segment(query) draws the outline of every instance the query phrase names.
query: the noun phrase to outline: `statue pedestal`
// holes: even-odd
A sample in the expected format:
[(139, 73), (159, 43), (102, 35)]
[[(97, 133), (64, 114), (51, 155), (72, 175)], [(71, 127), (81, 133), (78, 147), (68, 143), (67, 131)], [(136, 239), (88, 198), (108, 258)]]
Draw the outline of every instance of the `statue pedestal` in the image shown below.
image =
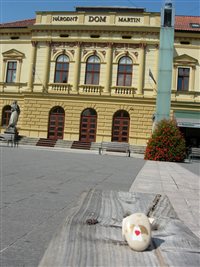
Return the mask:
[(17, 134), (18, 136), (18, 132), (16, 127), (9, 127), (3, 132), (6, 134), (12, 134), (16, 135)]
[(15, 147), (18, 142), (18, 132), (16, 127), (10, 127), (8, 128), (4, 131), (4, 134), (2, 134), (1, 133), (0, 138), (3, 140), (8, 142), (8, 145), (10, 141), (11, 142), (11, 146), (13, 146), (13, 143)]

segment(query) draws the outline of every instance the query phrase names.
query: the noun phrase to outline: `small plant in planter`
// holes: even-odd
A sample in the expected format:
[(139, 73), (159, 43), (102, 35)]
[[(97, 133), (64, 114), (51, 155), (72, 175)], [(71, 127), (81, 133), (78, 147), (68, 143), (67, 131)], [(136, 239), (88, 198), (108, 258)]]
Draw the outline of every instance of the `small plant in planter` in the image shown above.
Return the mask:
[(161, 161), (180, 162), (184, 161), (184, 160), (186, 156), (186, 145), (185, 140), (177, 125), (175, 120), (169, 120), (163, 119), (157, 123), (156, 127), (152, 135), (147, 144), (145, 155), (144, 159), (149, 160)]

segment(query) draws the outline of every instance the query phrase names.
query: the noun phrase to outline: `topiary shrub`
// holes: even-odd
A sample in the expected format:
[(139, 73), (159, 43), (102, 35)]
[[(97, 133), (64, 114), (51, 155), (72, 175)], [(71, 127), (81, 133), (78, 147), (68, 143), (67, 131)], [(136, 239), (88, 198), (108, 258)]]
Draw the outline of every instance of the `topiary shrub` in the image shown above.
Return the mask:
[(145, 155), (144, 159), (148, 160), (163, 161), (177, 162), (181, 162), (185, 159), (186, 155), (186, 145), (185, 140), (177, 125), (175, 120), (168, 120), (164, 119), (159, 122), (158, 122), (154, 131), (151, 138), (149, 140), (146, 148)]

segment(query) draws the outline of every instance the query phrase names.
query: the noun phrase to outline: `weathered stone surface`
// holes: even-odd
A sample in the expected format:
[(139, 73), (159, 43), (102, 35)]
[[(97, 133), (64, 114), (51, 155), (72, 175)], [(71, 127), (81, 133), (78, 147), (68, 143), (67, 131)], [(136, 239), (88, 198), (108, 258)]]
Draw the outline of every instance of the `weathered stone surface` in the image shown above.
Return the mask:
[[(83, 194), (76, 206), (70, 211), (63, 226), (57, 233), (51, 242), (38, 267), (57, 266), (61, 267), (70, 266), (110, 266), (133, 266), (137, 267), (146, 266), (158, 267), (175, 266), (180, 267), (199, 266), (200, 257), (199, 254), (199, 240), (178, 218), (169, 200), (166, 196), (151, 194), (123, 192), (92, 190)], [(128, 214), (137, 213), (138, 211), (154, 218), (151, 243), (147, 250), (140, 252), (132, 250), (123, 239), (121, 232), (122, 220)]]

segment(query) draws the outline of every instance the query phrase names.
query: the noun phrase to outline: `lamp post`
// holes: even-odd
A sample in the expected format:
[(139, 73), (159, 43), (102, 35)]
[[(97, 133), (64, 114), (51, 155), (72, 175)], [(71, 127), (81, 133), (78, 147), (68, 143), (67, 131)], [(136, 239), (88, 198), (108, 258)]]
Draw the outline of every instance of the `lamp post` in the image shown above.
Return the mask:
[(161, 18), (160, 41), (159, 57), (158, 74), (158, 81), (156, 105), (155, 123), (156, 123), (163, 119), (169, 119), (170, 115), (171, 97), (171, 93), (172, 71), (173, 62), (174, 40), (174, 26), (175, 10), (173, 6), (172, 0), (165, 0), (165, 4), (161, 11)]

